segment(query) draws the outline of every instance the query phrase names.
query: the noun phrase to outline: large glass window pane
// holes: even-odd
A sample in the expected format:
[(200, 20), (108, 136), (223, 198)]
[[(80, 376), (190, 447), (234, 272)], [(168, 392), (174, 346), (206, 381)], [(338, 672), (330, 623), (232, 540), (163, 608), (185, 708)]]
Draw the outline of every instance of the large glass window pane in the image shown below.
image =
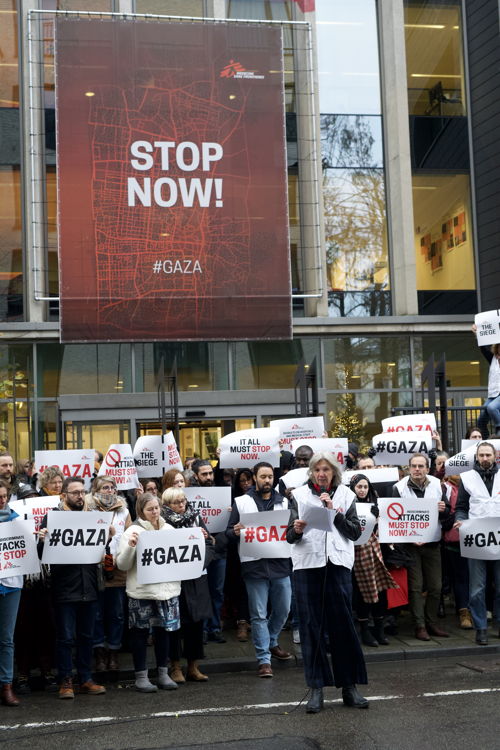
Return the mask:
[(19, 107), (18, 59), (17, 20), (16, 0), (0, 0), (0, 107)]
[(380, 116), (350, 115), (325, 114), (320, 116), (322, 163), (324, 168), (383, 168), (383, 148), (382, 121)]
[(73, 422), (69, 421), (65, 423), (65, 445), (67, 449), (74, 449), (81, 448), (97, 450), (105, 454), (110, 444), (130, 443), (130, 423), (126, 420), (122, 421), (107, 423), (91, 422), (87, 423), (83, 422)]
[(0, 321), (10, 321), (21, 320), (23, 316), (22, 229), (21, 220), (20, 171), (17, 167), (0, 167)]
[(417, 289), (419, 293), (419, 312), (434, 314), (474, 312), (477, 307), (475, 274), (470, 205), (469, 174), (435, 175), (413, 175), (413, 195), (417, 281)]
[(410, 114), (436, 116), (456, 116), (465, 114), (465, 100), (460, 3), (414, 2), (410, 0), (405, 1), (405, 29), (409, 106)]
[(488, 365), (477, 345), (475, 335), (471, 334), (449, 334), (438, 336), (423, 336), (414, 338), (415, 382), (419, 384), (422, 371), (432, 354), (437, 362), (444, 353), (446, 359), (446, 379), (449, 387), (457, 388), (478, 387), (487, 383), (488, 379)]
[(347, 2), (332, 2), (332, 0), (316, 0), (316, 21), (318, 60), (320, 109), (320, 113), (367, 114), (381, 114), (377, 19), (375, 0), (351, 0)]
[(271, 20), (293, 20), (293, 0), (226, 0), (226, 14), (228, 18), (236, 19)]
[(326, 389), (395, 389), (411, 387), (410, 345), (408, 337), (374, 337), (338, 337), (331, 339), (325, 339), (323, 343), (324, 359), (325, 385)]
[(136, 373), (136, 391), (152, 392), (157, 390), (156, 378), (162, 354), (164, 358), (164, 367), (165, 375), (169, 377), (175, 358), (177, 362), (177, 386), (180, 391), (189, 391), (224, 390), (228, 388), (227, 343), (181, 343), (170, 342), (159, 344), (136, 344), (135, 349)]
[(204, 10), (204, 4), (203, 0), (135, 0), (135, 11), (138, 13), (149, 13), (163, 15), (202, 17), (205, 15)]
[(41, 397), (55, 397), (64, 394), (121, 393), (131, 391), (131, 344), (39, 344), (37, 350), (38, 392)]
[(365, 452), (371, 445), (371, 438), (381, 432), (381, 420), (391, 415), (391, 408), (399, 406), (412, 406), (412, 392), (401, 392), (369, 393), (371, 392), (336, 394), (327, 394), (327, 413), (326, 426), (331, 435), (337, 437), (346, 437), (357, 443), (361, 452)]
[(0, 345), (0, 451), (6, 450), (11, 451), (15, 459), (29, 458), (31, 454), (30, 440), (31, 432), (31, 419), (29, 398), (33, 396), (32, 381), (31, 356), (32, 347), (20, 345)]
[(319, 354), (319, 343), (317, 339), (302, 339), (289, 342), (278, 342), (238, 343), (234, 344), (234, 390), (266, 389), (294, 389), (294, 376), (298, 365), (303, 359), (306, 365), (311, 364), (314, 358), (317, 358), (318, 370), (320, 365)]

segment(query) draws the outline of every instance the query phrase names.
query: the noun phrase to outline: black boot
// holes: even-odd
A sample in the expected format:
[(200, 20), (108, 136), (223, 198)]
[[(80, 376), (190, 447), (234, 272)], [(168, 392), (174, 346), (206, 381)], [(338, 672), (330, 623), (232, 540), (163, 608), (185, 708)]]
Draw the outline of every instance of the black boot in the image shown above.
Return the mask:
[(361, 640), (364, 645), (374, 647), (378, 647), (378, 642), (374, 637), (368, 626), (368, 620), (359, 620), (361, 635)]
[(324, 701), (323, 696), (323, 688), (311, 688), (311, 695), (307, 703), (306, 708), (306, 713), (319, 713), (323, 708)]
[(383, 645), (389, 645), (389, 642), (385, 636), (384, 629), (384, 617), (374, 618), (374, 627), (373, 632), (378, 644)]
[(367, 699), (362, 696), (358, 691), (355, 685), (347, 686), (342, 688), (342, 696), (344, 705), (351, 707), (360, 708), (364, 709), (369, 707), (369, 703)]

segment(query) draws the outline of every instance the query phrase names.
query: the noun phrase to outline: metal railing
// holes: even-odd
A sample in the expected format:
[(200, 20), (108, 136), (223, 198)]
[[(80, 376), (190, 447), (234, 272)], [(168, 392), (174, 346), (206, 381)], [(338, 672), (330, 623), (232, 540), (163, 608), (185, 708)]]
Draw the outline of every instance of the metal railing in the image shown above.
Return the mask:
[[(451, 456), (461, 450), (461, 440), (465, 438), (465, 435), (468, 428), (477, 426), (481, 410), (481, 406), (448, 406), (442, 410), (438, 407), (435, 411), (437, 428), (441, 435), (443, 442), (443, 446), (448, 445), (445, 449)], [(393, 407), (391, 411), (393, 416), (400, 415), (420, 413), (430, 413), (431, 409), (420, 407)], [(447, 420), (447, 434), (443, 436), (442, 431), (443, 422), (442, 416), (445, 412), (446, 419), (444, 420), (445, 430)], [(495, 434), (495, 430), (493, 424), (488, 424), (489, 436)], [(483, 437), (486, 438), (486, 434), (483, 430)]]

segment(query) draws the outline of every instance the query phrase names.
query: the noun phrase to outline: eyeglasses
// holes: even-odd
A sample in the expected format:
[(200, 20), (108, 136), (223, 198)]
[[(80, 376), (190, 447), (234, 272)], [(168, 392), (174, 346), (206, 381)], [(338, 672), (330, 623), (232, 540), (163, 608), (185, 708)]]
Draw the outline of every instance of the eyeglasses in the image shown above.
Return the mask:
[(174, 506), (186, 504), (187, 500), (186, 498), (185, 498), (181, 500), (171, 501), (169, 505)]
[(84, 490), (77, 490), (75, 491), (69, 491), (65, 494), (72, 496), (80, 496), (84, 497), (86, 493), (86, 491)]

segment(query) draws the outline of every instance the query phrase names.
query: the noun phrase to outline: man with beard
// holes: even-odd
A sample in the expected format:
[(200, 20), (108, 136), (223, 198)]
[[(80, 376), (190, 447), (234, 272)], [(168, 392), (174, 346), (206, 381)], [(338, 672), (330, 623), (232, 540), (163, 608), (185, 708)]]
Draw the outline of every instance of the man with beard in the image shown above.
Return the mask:
[[(500, 475), (496, 461), (496, 451), (492, 443), (482, 442), (477, 447), (474, 469), (461, 474), (457, 500), (454, 528), (459, 528), (465, 519), (481, 516), (497, 516), (500, 508)], [(496, 618), (500, 621), (500, 560), (491, 561), (469, 558), (469, 607), (476, 630), (476, 644), (481, 645), (488, 645), (486, 594), (486, 585), (488, 564), (492, 564), (495, 583), (495, 598), (494, 611)]]
[[(293, 658), (290, 653), (280, 648), (278, 641), (279, 635), (286, 621), (290, 609), (291, 589), (290, 577), (291, 567), (290, 558), (268, 558), (258, 559), (246, 557), (240, 554), (243, 577), (247, 591), (250, 616), (252, 628), (251, 632), (258, 663), (258, 676), (264, 678), (272, 678), (271, 656), (281, 660), (287, 660)], [(264, 462), (258, 462), (253, 469), (255, 487), (248, 490), (246, 494), (235, 499), (226, 533), (230, 541), (238, 542), (243, 525), (240, 521), (240, 515), (248, 513), (288, 509), (288, 500), (273, 490), (274, 473), (271, 464)]]
[[(56, 659), (60, 686), (58, 698), (71, 699), (75, 696), (72, 677), (73, 667), (72, 658), (73, 646), (76, 640), (76, 665), (80, 681), (79, 690), (81, 694), (96, 695), (106, 693), (105, 687), (95, 684), (92, 678), (91, 670), (94, 628), (98, 604), (99, 570), (99, 564), (51, 564), (51, 587), (53, 596), (56, 626)], [(59, 511), (86, 511), (85, 490), (83, 478), (78, 477), (67, 477), (63, 483)], [(42, 521), (38, 537), (38, 554), (41, 559), (47, 532), (47, 514)]]

